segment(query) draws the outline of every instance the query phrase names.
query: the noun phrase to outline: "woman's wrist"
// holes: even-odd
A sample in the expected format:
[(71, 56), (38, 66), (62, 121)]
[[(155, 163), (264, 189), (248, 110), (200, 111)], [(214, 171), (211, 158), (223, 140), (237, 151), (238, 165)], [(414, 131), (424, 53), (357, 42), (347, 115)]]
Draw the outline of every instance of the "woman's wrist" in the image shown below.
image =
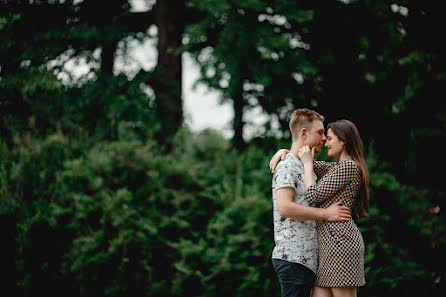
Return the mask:
[(312, 170), (313, 166), (313, 160), (309, 161), (304, 161), (303, 163), (304, 167), (309, 169), (311, 168)]

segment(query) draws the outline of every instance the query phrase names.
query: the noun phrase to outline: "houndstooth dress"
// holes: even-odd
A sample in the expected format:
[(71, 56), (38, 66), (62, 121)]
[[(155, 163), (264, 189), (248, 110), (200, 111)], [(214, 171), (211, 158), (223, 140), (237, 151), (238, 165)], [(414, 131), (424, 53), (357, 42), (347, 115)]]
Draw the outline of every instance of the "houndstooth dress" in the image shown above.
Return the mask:
[[(324, 287), (363, 286), (365, 283), (364, 272), (364, 244), (362, 236), (354, 221), (350, 221), (340, 222), (317, 221), (319, 253), (319, 262), (315, 285)], [(314, 161), (314, 170), (317, 175), (322, 177), (316, 185), (309, 186), (306, 197), (309, 203), (313, 203), (320, 207), (326, 208), (342, 199), (344, 205), (352, 209), (356, 200), (359, 196), (359, 192), (361, 183), (359, 168), (355, 162), (351, 160), (346, 160), (342, 162), (332, 162)]]

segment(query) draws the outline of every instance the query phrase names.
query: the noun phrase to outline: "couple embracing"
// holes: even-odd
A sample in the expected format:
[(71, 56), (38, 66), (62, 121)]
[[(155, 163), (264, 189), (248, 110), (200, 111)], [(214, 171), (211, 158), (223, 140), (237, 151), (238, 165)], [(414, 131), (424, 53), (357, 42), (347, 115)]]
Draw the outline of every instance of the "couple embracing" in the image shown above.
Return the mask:
[[(369, 200), (368, 187), (368, 171), (364, 158), (362, 142), (358, 130), (354, 124), (347, 120), (341, 120), (328, 124), (326, 136), (323, 122), (325, 118), (315, 111), (303, 108), (294, 111), (289, 124), (292, 136), (292, 145), (290, 150), (281, 149), (271, 158), (270, 167), (274, 173), (272, 184), (275, 246), (272, 253), (272, 263), (280, 281), (282, 297), (310, 296), (315, 297), (339, 297), (356, 296), (356, 287), (365, 285), (364, 272), (364, 244), (362, 236), (351, 216), (351, 212), (358, 218), (367, 216)], [(325, 141), (329, 157), (340, 157), (338, 162), (314, 161), (314, 154), (320, 152)], [(316, 175), (321, 177), (316, 184)]]

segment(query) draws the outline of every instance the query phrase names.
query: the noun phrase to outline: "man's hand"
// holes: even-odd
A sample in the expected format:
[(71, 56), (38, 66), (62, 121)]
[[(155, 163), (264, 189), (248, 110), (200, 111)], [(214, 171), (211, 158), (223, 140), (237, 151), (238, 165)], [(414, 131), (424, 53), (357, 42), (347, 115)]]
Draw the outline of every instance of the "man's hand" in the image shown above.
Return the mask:
[(351, 212), (349, 208), (345, 206), (342, 206), (342, 201), (340, 201), (336, 203), (325, 209), (325, 213), (324, 218), (327, 221), (335, 222), (336, 221), (349, 221), (351, 218)]

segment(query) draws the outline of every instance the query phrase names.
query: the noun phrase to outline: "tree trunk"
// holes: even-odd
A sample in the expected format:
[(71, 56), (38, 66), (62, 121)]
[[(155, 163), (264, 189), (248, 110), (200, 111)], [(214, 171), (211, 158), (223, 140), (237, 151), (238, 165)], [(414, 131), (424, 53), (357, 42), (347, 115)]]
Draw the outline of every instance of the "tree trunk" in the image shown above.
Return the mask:
[(154, 89), (156, 96), (156, 106), (158, 115), (161, 121), (162, 129), (161, 133), (157, 137), (161, 143), (166, 143), (169, 137), (176, 133), (182, 125), (183, 121), (182, 96), (182, 66), (181, 55), (182, 37), (185, 25), (183, 16), (185, 9), (184, 1), (172, 0), (158, 0), (154, 9), (155, 20), (158, 30), (158, 59), (157, 70), (158, 78)]
[(115, 42), (107, 42), (109, 43), (105, 43), (102, 47), (101, 68), (101, 72), (106, 74), (113, 75), (114, 61), (115, 54), (117, 43)]
[(237, 88), (233, 97), (234, 109), (234, 113), (233, 128), (234, 132), (233, 141), (233, 146), (239, 151), (243, 151), (246, 146), (243, 137), (243, 129), (244, 125), (243, 118), (244, 100), (243, 95), (243, 83), (241, 83)]

